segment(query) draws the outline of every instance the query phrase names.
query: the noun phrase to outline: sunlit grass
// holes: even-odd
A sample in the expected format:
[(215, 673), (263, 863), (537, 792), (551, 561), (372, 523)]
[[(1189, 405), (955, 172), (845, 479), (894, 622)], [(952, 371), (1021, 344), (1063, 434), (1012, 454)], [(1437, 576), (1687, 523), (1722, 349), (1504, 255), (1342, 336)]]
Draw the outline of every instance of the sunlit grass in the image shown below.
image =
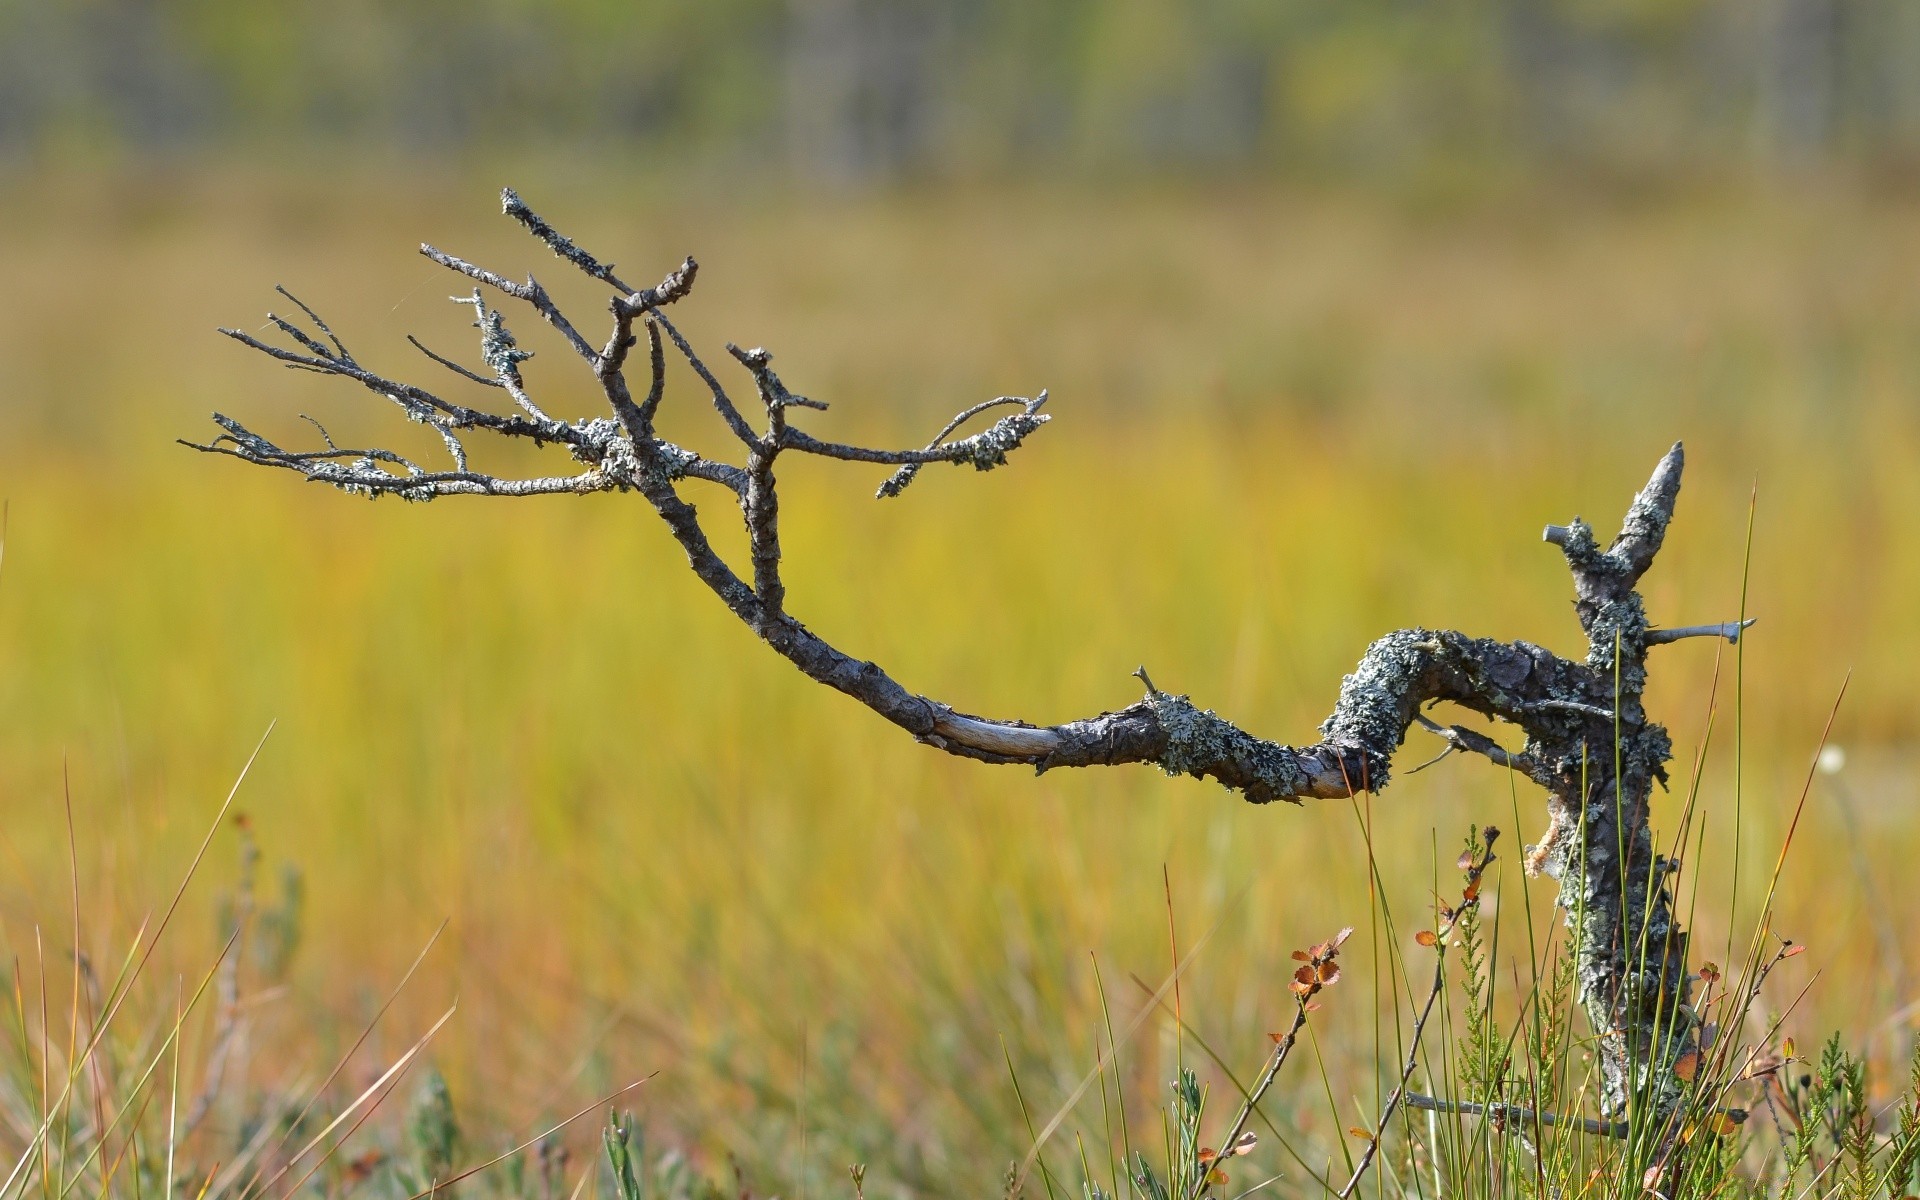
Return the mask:
[[(905, 1187), (977, 1191), (1026, 1150), (999, 1040), (1006, 1037), (1028, 1102), (1047, 1116), (1092, 1065), (1102, 1024), (1094, 968), (1127, 1016), (1166, 973), (1164, 864), (1181, 928), (1213, 937), (1183, 982), (1185, 1015), (1229, 1059), (1251, 1065), (1286, 1017), (1287, 952), (1370, 912), (1360, 822), (1346, 804), (1263, 810), (1145, 769), (1043, 777), (945, 760), (794, 674), (717, 608), (637, 499), (372, 505), (180, 450), (216, 406), (273, 431), (311, 410), (348, 437), (415, 436), (364, 399), (276, 369), (213, 336), (212, 325), (256, 323), (280, 281), (320, 308), (364, 358), (401, 370), (407, 331), (458, 354), (472, 335), (413, 246), (420, 238), (563, 287), (560, 269), (491, 211), (489, 178), (322, 183), (226, 173), (8, 184), (0, 326), (0, 490), (11, 503), (0, 595), (0, 943), (20, 956), (66, 911), (62, 766), (71, 773), (92, 939), (131, 930), (170, 884), (259, 729), (279, 719), (246, 803), (270, 869), (291, 860), (307, 879), (301, 948), (254, 1041), (262, 1083), (342, 1050), (444, 917), (452, 922), (394, 1027), (425, 1029), (457, 990), (462, 1007), (433, 1045), (472, 1124), (514, 1132), (656, 1067), (642, 1119), (711, 1154), (734, 1148), (784, 1194), (860, 1159)], [(932, 472), (899, 502), (874, 503), (872, 472), (822, 465), (794, 470), (783, 505), (793, 611), (912, 686), (976, 712), (1054, 720), (1129, 703), (1135, 667), (1266, 734), (1305, 739), (1371, 637), (1413, 623), (1577, 647), (1564, 568), (1537, 531), (1579, 512), (1606, 526), (1671, 439), (1687, 438), (1691, 463), (1674, 536), (1644, 590), (1657, 622), (1727, 620), (1739, 605), (1749, 488), (1760, 481), (1745, 696), (1747, 879), (1768, 871), (1839, 678), (1857, 670), (1839, 725), (1856, 833), (1823, 775), (1778, 898), (1776, 926), (1814, 944), (1830, 972), (1796, 1013), (1811, 1034), (1839, 1024), (1894, 1055), (1919, 973), (1886, 954), (1866, 884), (1900, 911), (1916, 825), (1913, 595), (1919, 594), (1920, 292), (1909, 281), (1920, 221), (1869, 196), (1683, 197), (1637, 206), (1576, 199), (1493, 212), (1411, 215), (1365, 199), (1234, 189), (1130, 195), (1030, 192), (752, 201), (536, 173), (512, 181), (597, 250), (643, 277), (692, 250), (705, 264), (688, 332), (773, 348), (790, 383), (836, 404), (813, 428), (916, 441), (973, 398), (1050, 386), (1057, 421), (995, 474)], [(1450, 761), (1372, 800), (1373, 845), (1398, 910), (1427, 903), (1435, 830), (1514, 821), (1507, 781), (1480, 763)], [(1658, 652), (1649, 700), (1688, 763), (1704, 727), (1716, 648), (1694, 641)], [(1372, 1103), (1373, 1014), (1353, 993), (1327, 1015), (1328, 1078)], [(1732, 864), (1725, 732), (1704, 777), (1708, 895)], [(1176, 1043), (1153, 1021), (1124, 1059), (1140, 1113), (1165, 1095)], [(590, 400), (561, 348), (534, 335), (529, 377), (565, 412)], [(1326, 1147), (1343, 1137), (1311, 1089), (1274, 1109)], [(205, 970), (218, 929), (203, 895), (174, 966)], [(713, 440), (684, 377), (671, 435)], [(1536, 835), (1545, 815), (1523, 790), (1514, 844)], [(1729, 914), (1703, 904), (1702, 944), (1721, 944)], [(1682, 801), (1657, 797), (1656, 829), (1671, 829)]]

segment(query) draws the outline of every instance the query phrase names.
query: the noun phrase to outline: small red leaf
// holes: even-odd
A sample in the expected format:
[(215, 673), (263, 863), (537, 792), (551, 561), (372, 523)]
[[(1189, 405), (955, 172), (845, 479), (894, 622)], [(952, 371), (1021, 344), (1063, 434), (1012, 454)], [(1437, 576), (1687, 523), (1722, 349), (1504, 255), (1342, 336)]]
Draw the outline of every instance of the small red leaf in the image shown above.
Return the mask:
[(1796, 944), (1787, 947), (1782, 954), (1782, 958), (1791, 958), (1805, 952), (1807, 948), (1804, 944)]
[(1321, 964), (1318, 973), (1319, 982), (1323, 985), (1330, 985), (1338, 981), (1341, 973), (1340, 968), (1336, 962), (1329, 961)]
[(1415, 934), (1416, 943), (1424, 947), (1433, 947), (1437, 945), (1439, 938), (1432, 930), (1422, 930)]
[(1678, 1057), (1673, 1064), (1673, 1071), (1676, 1076), (1683, 1081), (1692, 1081), (1697, 1073), (1699, 1062), (1699, 1056), (1697, 1052), (1689, 1050)]

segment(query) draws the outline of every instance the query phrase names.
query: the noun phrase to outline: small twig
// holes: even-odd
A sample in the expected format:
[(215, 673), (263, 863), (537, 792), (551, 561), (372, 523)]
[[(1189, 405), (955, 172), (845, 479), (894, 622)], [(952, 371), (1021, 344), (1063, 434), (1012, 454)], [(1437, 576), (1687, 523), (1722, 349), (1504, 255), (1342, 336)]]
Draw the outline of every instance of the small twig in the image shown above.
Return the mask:
[(1442, 1100), (1417, 1093), (1408, 1093), (1402, 1101), (1409, 1108), (1449, 1115), (1484, 1116), (1495, 1122), (1573, 1128), (1592, 1135), (1620, 1138), (1629, 1137), (1629, 1123), (1568, 1116), (1507, 1104), (1484, 1104), (1475, 1102)]
[(406, 338), (414, 347), (431, 360), (466, 379), (483, 386), (499, 389), (504, 386), (498, 379), (482, 376), (457, 363), (438, 354), (424, 345), (410, 333)]
[(688, 255), (681, 265), (666, 275), (660, 284), (617, 300), (615, 304), (626, 308), (628, 316), (683, 300), (691, 292), (698, 269), (698, 262)]
[(338, 358), (348, 362), (353, 362), (352, 355), (324, 319), (314, 310), (283, 286), (276, 285), (275, 290), (299, 307), (328, 338), (338, 352)]
[(1444, 726), (1421, 713), (1415, 713), (1415, 721), (1428, 731), (1447, 740), (1448, 748), (1439, 755), (1415, 768), (1409, 774), (1422, 770), (1440, 761), (1453, 751), (1458, 750), (1480, 754), (1498, 765), (1527, 773), (1533, 768), (1534, 762), (1524, 754), (1512, 752), (1490, 738), (1459, 725)]
[(1377, 1153), (1385, 1130), (1406, 1094), (1409, 1080), (1416, 1067), (1424, 1028), (1445, 985), (1444, 954), (1436, 953), (1434, 981), (1413, 1029), (1407, 1057), (1399, 1082), (1384, 1108), (1360, 1160), (1349, 1180), (1338, 1193), (1339, 1200), (1349, 1200)]
[(1616, 718), (1615, 710), (1581, 702), (1556, 698), (1538, 700), (1527, 707), (1537, 710), (1558, 710), (1576, 712), (1597, 717), (1611, 721)]
[(716, 409), (735, 436), (750, 447), (757, 444), (758, 439), (720, 383), (672, 323), (660, 312), (654, 311), (651, 315), (654, 322), (665, 332), (709, 389)]
[[(1306, 1023), (1308, 1010), (1308, 999), (1303, 996), (1297, 998), (1295, 1016), (1287, 1032), (1279, 1038), (1262, 1074), (1245, 1098), (1233, 1122), (1221, 1143), (1221, 1155), (1229, 1154), (1244, 1132), (1255, 1108), (1276, 1079)], [(1199, 1200), (1208, 1187), (1207, 1177), (1209, 1173), (1204, 1164), (1187, 1200)]]
[(613, 274), (612, 264), (602, 264), (589, 253), (554, 228), (530, 209), (512, 188), (503, 188), (501, 195), (503, 213), (515, 219), (552, 250), (555, 255), (568, 261), (590, 276), (607, 283), (626, 295), (634, 291)]
[(420, 243), (419, 252), (433, 261), (533, 306), (548, 323), (560, 333), (580, 356), (590, 363), (597, 363), (598, 353), (579, 333), (554, 304), (544, 289), (530, 275), (525, 283), (518, 283), (440, 250), (427, 243)]
[(1693, 637), (1718, 637), (1726, 639), (1730, 643), (1737, 644), (1743, 631), (1754, 624), (1757, 617), (1738, 621), (1680, 627), (1649, 629), (1644, 637), (1647, 645), (1666, 644)]
[(336, 360), (337, 355), (291, 322), (269, 311), (267, 315), (268, 322), (293, 338), (312, 353), (321, 358), (330, 361)]

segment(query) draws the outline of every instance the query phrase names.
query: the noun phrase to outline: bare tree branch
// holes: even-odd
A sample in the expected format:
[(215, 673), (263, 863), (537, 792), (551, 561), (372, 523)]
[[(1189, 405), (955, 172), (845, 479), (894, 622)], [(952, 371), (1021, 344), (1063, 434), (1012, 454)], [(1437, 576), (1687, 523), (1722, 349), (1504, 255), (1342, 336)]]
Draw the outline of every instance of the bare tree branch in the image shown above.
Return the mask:
[(664, 331), (696, 373), (709, 388), (715, 408), (730, 429), (743, 443), (752, 446), (758, 439), (724, 388), (672, 323), (661, 313), (655, 311), (650, 314), (654, 323)]
[[(1636, 584), (1659, 552), (1674, 512), (1684, 460), (1677, 444), (1661, 460), (1604, 551), (1585, 521), (1547, 528), (1546, 539), (1564, 552), (1588, 649), (1583, 662), (1562, 658), (1538, 646), (1424, 629), (1397, 630), (1374, 642), (1347, 677), (1316, 741), (1296, 746), (1262, 738), (1187, 698), (1146, 684), (1145, 696), (1113, 711), (1052, 724), (977, 716), (906, 688), (880, 666), (845, 653), (788, 614), (779, 535), (778, 459), (785, 452), (899, 468), (878, 493), (896, 497), (931, 462), (997, 468), (1047, 421), (1046, 398), (999, 397), (961, 412), (921, 450), (881, 450), (822, 439), (793, 423), (822, 404), (793, 392), (773, 370), (767, 351), (728, 348), (752, 378), (767, 424), (759, 433), (662, 308), (689, 296), (698, 268), (691, 258), (639, 292), (506, 190), (502, 209), (562, 260), (614, 290), (603, 348), (590, 345), (530, 275), (523, 284), (423, 244), (423, 255), (533, 310), (585, 361), (604, 394), (609, 414), (570, 422), (552, 418), (534, 401), (519, 368), (529, 356), (479, 290), (459, 302), (473, 305), (490, 380), (416, 346), (445, 368), (508, 393), (520, 411), (507, 416), (456, 404), (363, 367), (312, 310), (294, 300), (321, 336), (274, 316), (272, 323), (298, 347), (290, 350), (229, 329), (226, 334), (290, 367), (352, 379), (440, 432), (457, 469), (431, 472), (392, 450), (326, 448), (290, 451), (221, 415), (222, 435), (193, 448), (299, 474), (356, 494), (426, 500), (448, 495), (519, 496), (637, 490), (664, 523), (699, 580), (773, 650), (810, 678), (857, 700), (922, 743), (960, 757), (1045, 770), (1138, 763), (1217, 782), (1256, 803), (1351, 795), (1387, 785), (1394, 755), (1416, 720), (1461, 750), (1523, 773), (1547, 791), (1548, 831), (1527, 857), (1527, 868), (1559, 877), (1569, 912), (1580, 910), (1579, 995), (1600, 1038), (1606, 1116), (1619, 1116), (1633, 1096), (1669, 1112), (1683, 1096), (1671, 1064), (1696, 1041), (1685, 946), (1648, 826), (1648, 798), (1672, 753), (1669, 737), (1642, 707), (1647, 648), (1688, 636), (1738, 636), (1736, 625), (1651, 629)], [(658, 437), (653, 426), (665, 393), (664, 342), (670, 341), (708, 389), (716, 413), (745, 452), (740, 463), (710, 460)], [(471, 430), (561, 444), (582, 468), (577, 474), (510, 480), (472, 469), (457, 434)], [(719, 484), (732, 494), (750, 535), (747, 579), (720, 555), (678, 485), (686, 479)], [(1443, 701), (1515, 727), (1526, 739), (1516, 752), (1475, 731), (1426, 718), (1422, 709)], [(640, 325), (648, 338), (646, 394), (637, 401), (626, 375)], [(974, 435), (948, 440), (967, 422), (998, 407), (1014, 409)]]
[(1416, 714), (1415, 720), (1426, 730), (1443, 738), (1448, 744), (1448, 753), (1455, 750), (1480, 754), (1502, 767), (1519, 771), (1531, 777), (1538, 764), (1525, 755), (1509, 751), (1490, 738), (1459, 725), (1443, 726), (1422, 714)]
[(490, 378), (479, 375), (463, 366), (440, 355), (428, 348), (412, 335), (408, 335), (407, 340), (426, 357), (469, 381), (491, 388), (501, 388), (505, 386), (496, 378)]

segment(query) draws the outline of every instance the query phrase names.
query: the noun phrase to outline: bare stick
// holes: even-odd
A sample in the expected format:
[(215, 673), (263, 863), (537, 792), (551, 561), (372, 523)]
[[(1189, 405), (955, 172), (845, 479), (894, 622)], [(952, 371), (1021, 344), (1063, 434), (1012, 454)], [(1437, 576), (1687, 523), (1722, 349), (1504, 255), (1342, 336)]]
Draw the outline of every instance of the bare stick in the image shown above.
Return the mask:
[(1381, 1113), (1361, 1157), (1350, 1178), (1337, 1194), (1340, 1200), (1348, 1200), (1377, 1155), (1385, 1131), (1407, 1091), (1408, 1082), (1417, 1064), (1423, 1032), (1445, 983), (1443, 956), (1436, 955), (1434, 981), (1413, 1028), (1406, 1061), (1398, 1083)]
[(1754, 624), (1757, 618), (1749, 618), (1745, 620), (1713, 624), (1666, 628), (1649, 629), (1645, 639), (1648, 645), (1666, 644), (1693, 637), (1719, 637), (1737, 645), (1743, 631)]
[(437, 354), (410, 334), (406, 339), (426, 357), (469, 381), (491, 388), (500, 388), (504, 386), (498, 379), (482, 376), (457, 363)]

